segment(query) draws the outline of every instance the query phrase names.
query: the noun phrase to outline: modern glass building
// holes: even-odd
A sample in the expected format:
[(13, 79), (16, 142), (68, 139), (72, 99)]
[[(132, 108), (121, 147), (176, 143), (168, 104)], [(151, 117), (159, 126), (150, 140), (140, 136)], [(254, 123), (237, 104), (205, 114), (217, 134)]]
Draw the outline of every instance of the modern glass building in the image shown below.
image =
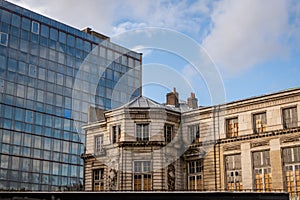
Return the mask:
[(89, 29), (81, 31), (3, 0), (0, 0), (0, 133), (0, 190), (14, 189), (19, 190), (40, 190), (47, 191), (67, 189), (78, 189), (83, 182), (83, 162), (80, 156), (84, 151), (84, 139), (82, 135), (81, 125), (87, 123), (89, 106), (94, 106), (104, 109), (109, 109), (116, 107), (141, 94), (141, 69), (142, 55), (110, 42), (108, 37), (104, 36)]

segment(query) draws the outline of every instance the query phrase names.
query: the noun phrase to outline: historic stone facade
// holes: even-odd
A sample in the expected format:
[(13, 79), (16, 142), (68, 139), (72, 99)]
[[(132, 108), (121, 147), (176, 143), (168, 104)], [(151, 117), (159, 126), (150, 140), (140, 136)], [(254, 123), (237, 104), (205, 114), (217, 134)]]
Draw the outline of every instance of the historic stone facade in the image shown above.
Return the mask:
[[(166, 102), (176, 102), (177, 105), (162, 105), (144, 97), (140, 97), (117, 109), (104, 112), (97, 122), (90, 123), (84, 127), (86, 131), (86, 152), (82, 156), (85, 161), (85, 190), (89, 191), (96, 190), (146, 190), (159, 191), (164, 190), (235, 191), (288, 191), (293, 198), (300, 194), (300, 115), (299, 109), (300, 103), (300, 88), (296, 88), (271, 94), (209, 107), (190, 108), (185, 104), (173, 99)], [(178, 93), (174, 90), (174, 97), (169, 93), (166, 98), (178, 98)], [(192, 93), (190, 98), (196, 98)]]

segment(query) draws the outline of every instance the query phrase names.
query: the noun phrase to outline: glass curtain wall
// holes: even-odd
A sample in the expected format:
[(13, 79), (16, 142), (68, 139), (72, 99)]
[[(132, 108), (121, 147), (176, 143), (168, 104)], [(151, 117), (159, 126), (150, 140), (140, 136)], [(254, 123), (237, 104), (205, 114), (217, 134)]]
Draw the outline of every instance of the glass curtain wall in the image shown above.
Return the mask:
[[(31, 190), (82, 190), (83, 176), (83, 161), (80, 157), (84, 149), (84, 137), (79, 125), (86, 124), (88, 119), (88, 107), (93, 104), (103, 109), (111, 109), (112, 105), (119, 106), (127, 102), (126, 96), (133, 97), (139, 96), (140, 92), (138, 88), (140, 83), (141, 55), (109, 42), (78, 30), (5, 1), (0, 0), (0, 150), (0, 189)], [(115, 89), (116, 85), (122, 76), (129, 71), (133, 71), (126, 77), (127, 82), (123, 83), (123, 88)], [(112, 93), (116, 92), (116, 98), (112, 101)], [(73, 87), (76, 80), (80, 87)], [(91, 89), (94, 84), (95, 90)]]

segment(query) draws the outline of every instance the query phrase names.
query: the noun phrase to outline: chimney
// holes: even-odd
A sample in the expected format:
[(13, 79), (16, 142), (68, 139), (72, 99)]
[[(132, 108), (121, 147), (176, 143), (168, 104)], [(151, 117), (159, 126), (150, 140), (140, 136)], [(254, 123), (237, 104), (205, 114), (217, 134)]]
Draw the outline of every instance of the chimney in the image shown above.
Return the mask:
[(191, 92), (191, 96), (187, 99), (188, 105), (188, 107), (194, 109), (198, 108), (198, 100), (195, 96), (195, 93)]
[(172, 92), (168, 93), (167, 92), (166, 99), (166, 104), (169, 105), (174, 105), (172, 106), (178, 107), (179, 105), (179, 99), (178, 101), (179, 97), (178, 99), (179, 94), (176, 92), (176, 88), (174, 87)]

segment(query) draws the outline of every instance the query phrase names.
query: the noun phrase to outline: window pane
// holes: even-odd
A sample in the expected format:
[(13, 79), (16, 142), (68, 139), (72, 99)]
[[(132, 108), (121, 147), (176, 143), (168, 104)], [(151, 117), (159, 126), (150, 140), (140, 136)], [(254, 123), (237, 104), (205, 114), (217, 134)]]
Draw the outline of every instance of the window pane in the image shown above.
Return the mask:
[(8, 34), (1, 32), (0, 33), (0, 44), (4, 46), (7, 46), (8, 42)]
[(31, 29), (32, 33), (39, 34), (39, 26), (40, 26), (38, 22), (32, 21), (32, 25)]

